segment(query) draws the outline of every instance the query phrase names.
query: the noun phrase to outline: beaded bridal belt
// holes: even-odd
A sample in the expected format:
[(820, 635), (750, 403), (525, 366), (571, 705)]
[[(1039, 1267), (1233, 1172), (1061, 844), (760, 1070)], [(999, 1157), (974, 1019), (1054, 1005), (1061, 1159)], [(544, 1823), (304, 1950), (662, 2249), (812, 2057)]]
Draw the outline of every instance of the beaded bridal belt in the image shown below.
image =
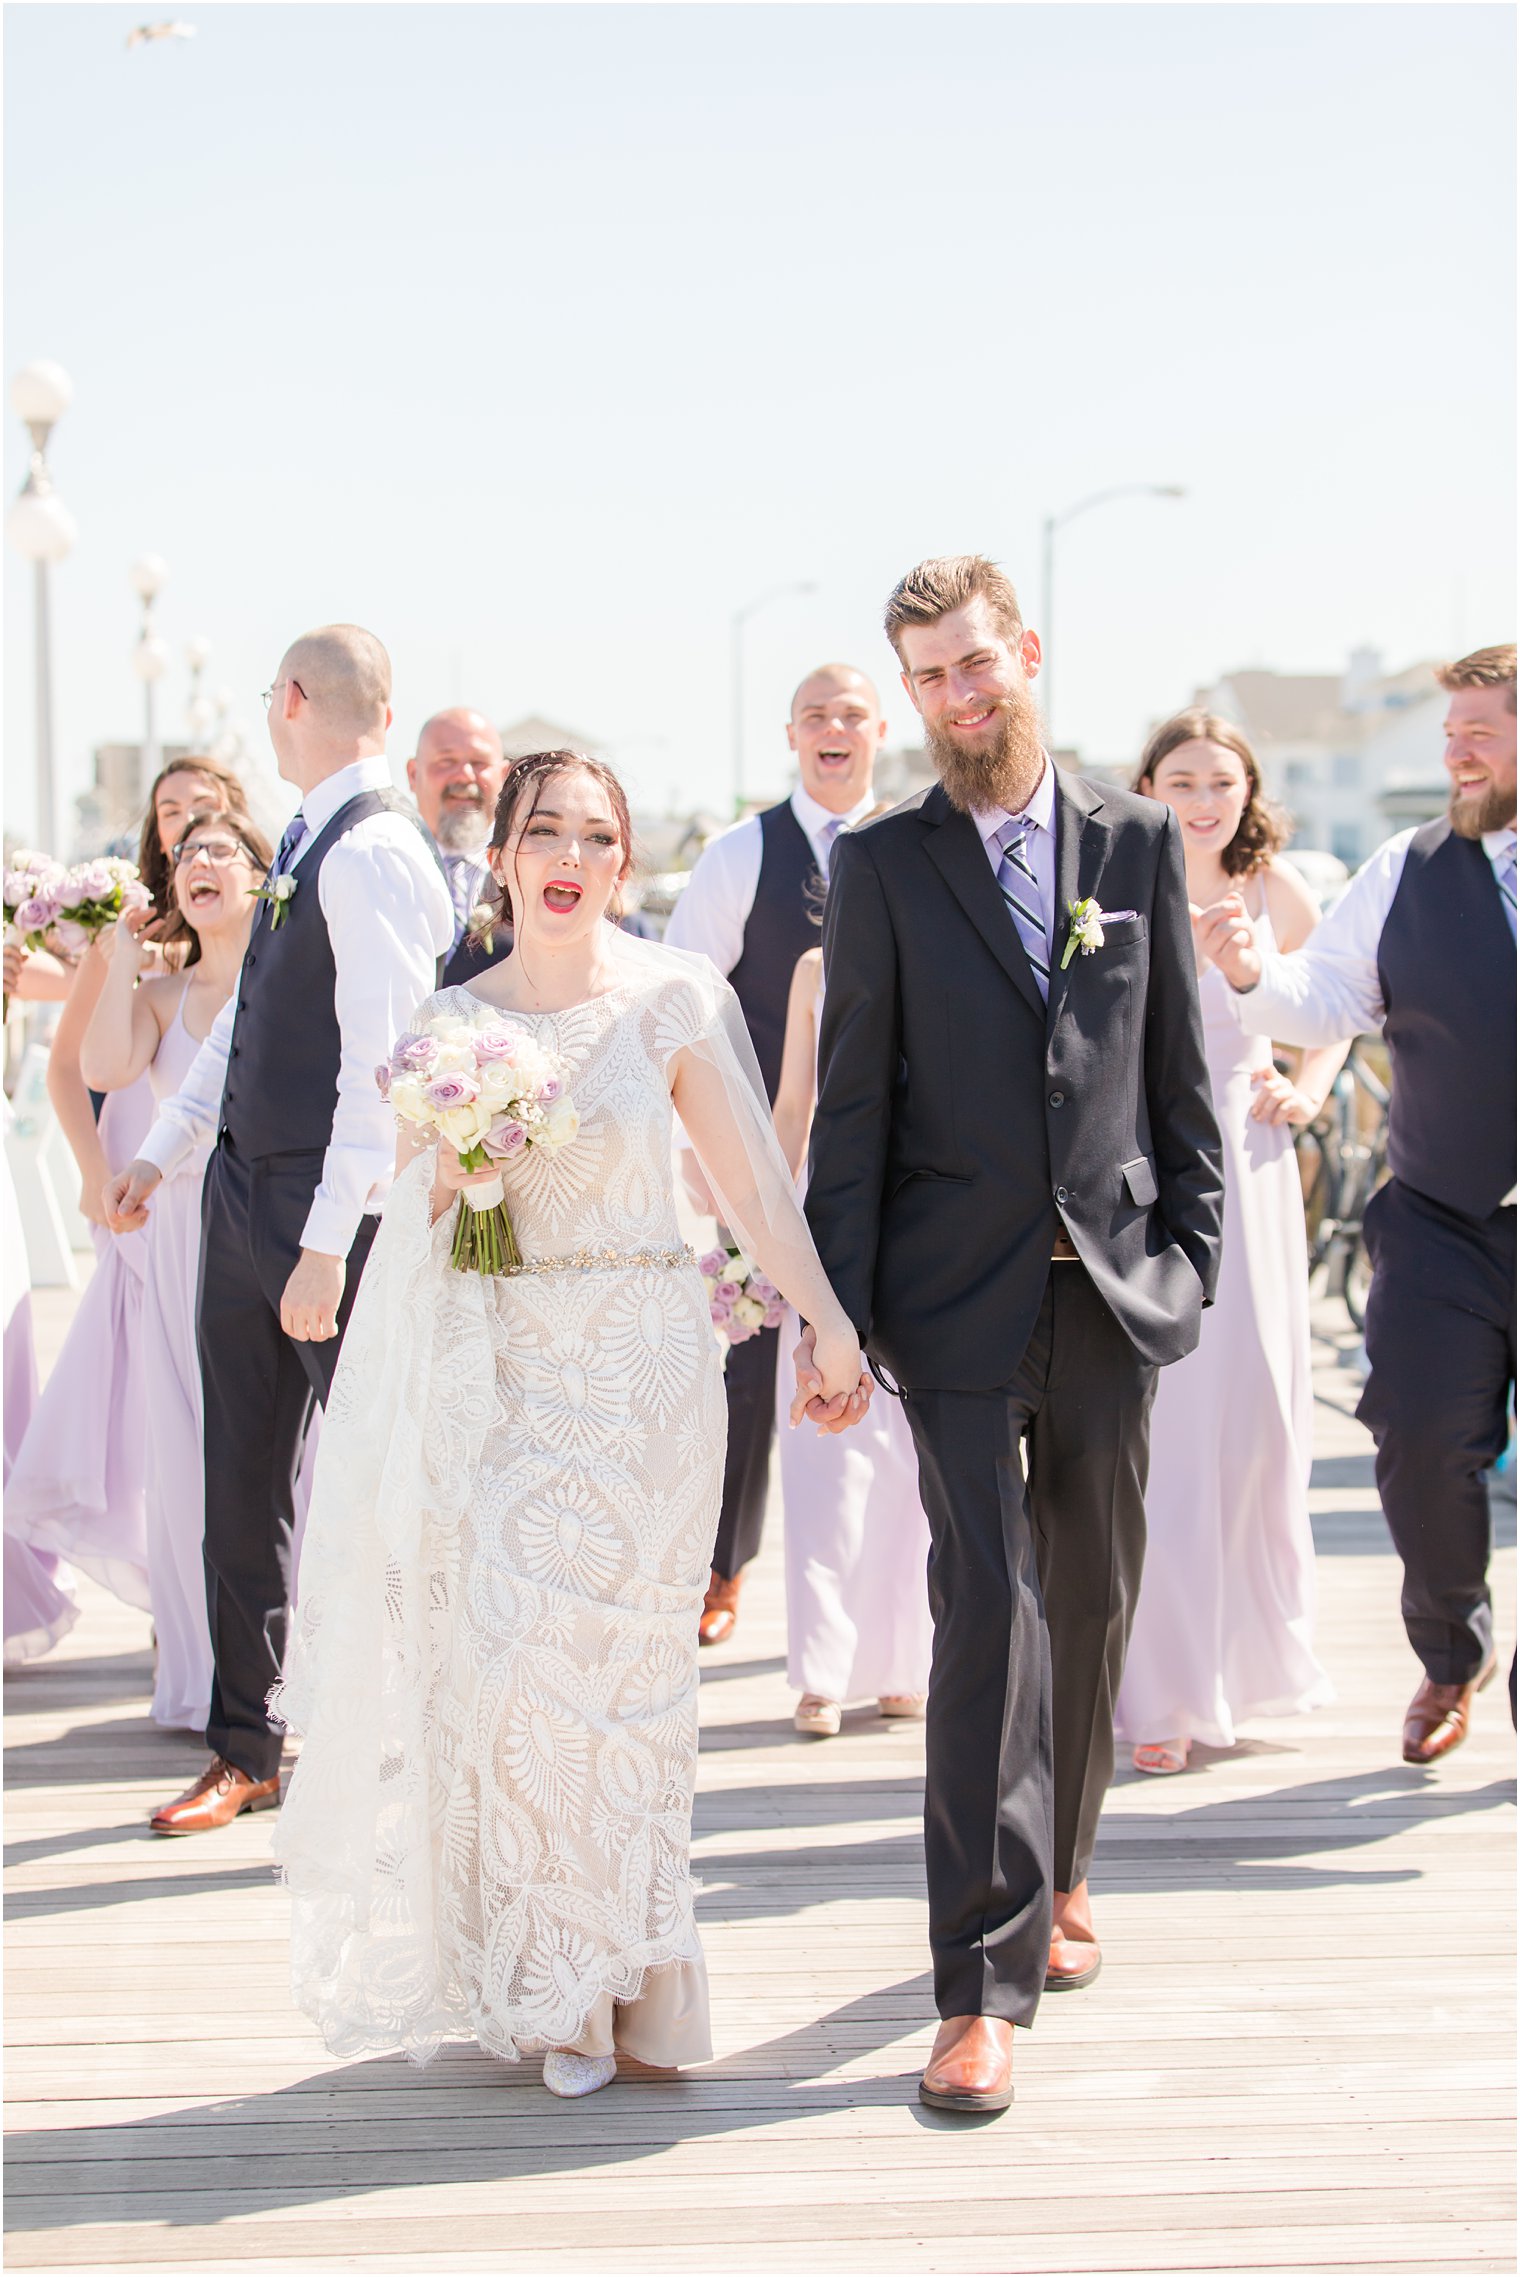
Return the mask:
[(688, 1245), (672, 1249), (623, 1252), (612, 1249), (584, 1249), (561, 1255), (528, 1260), (506, 1268), (506, 1275), (531, 1274), (637, 1268), (674, 1268), (696, 1264), (696, 1255)]

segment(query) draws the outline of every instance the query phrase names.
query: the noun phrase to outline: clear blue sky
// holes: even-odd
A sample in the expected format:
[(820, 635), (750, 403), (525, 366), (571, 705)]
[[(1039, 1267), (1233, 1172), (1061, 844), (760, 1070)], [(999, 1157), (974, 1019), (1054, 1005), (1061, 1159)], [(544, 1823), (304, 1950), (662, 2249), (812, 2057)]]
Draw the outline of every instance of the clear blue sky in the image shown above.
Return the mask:
[[(729, 779), (728, 618), (738, 603), (792, 577), (818, 587), (755, 618), (748, 641), (750, 787), (786, 779), (780, 720), (802, 669), (831, 655), (889, 674), (879, 607), (896, 574), (925, 552), (983, 548), (1006, 561), (1038, 626), (1040, 518), (1109, 482), (1184, 482), (1186, 503), (1124, 502), (1071, 527), (1059, 560), (1057, 729), (1097, 760), (1132, 755), (1150, 722), (1233, 665), (1330, 670), (1363, 641), (1400, 663), (1514, 635), (1513, 14), (1490, 5), (181, 5), (196, 38), (127, 53), (129, 25), (171, 12), (171, 0), (6, 8), (5, 372), (38, 355), (63, 362), (77, 389), (52, 454), (81, 542), (54, 580), (62, 786), (83, 788), (93, 742), (139, 731), (130, 562), (151, 548), (171, 564), (160, 620), (177, 653), (162, 699), (169, 731), (182, 725), (184, 638), (204, 632), (246, 718), (294, 632), (334, 616), (370, 624), (396, 663), (398, 761), (430, 708), (463, 698), (505, 719), (536, 709), (611, 742), (645, 801), (722, 799)], [(14, 826), (31, 823), (30, 577), (6, 549), (6, 780)], [(7, 493), (24, 474), (24, 433), (5, 411)]]

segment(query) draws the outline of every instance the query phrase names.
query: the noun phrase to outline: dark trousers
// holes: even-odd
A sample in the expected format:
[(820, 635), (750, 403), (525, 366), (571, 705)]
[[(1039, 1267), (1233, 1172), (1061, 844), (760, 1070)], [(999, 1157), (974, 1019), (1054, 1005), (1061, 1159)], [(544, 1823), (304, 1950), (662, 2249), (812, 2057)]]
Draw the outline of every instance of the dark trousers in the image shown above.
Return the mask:
[(750, 1339), (731, 1348), (726, 1363), (725, 1382), (728, 1410), (728, 1436), (721, 1507), (713, 1558), (714, 1570), (731, 1580), (755, 1557), (761, 1545), (776, 1408), (777, 1330), (762, 1330)]
[(1114, 1753), (1113, 1714), (1143, 1562), (1149, 1421), (1156, 1369), (1142, 1362), (1078, 1263), (1053, 1265), (1036, 1325), (1014, 1381), (996, 1392), (910, 1391), (906, 1401), (932, 1540), (929, 1580), (934, 1636), (926, 1735), (925, 1846), (936, 2001), (941, 2016), (982, 2013), (1029, 2025), (1047, 1973), (1053, 1890), (1070, 1891), (1086, 1878)]
[(1374, 1271), (1367, 1308), (1366, 1342), (1371, 1371), (1357, 1411), (1376, 1439), (1376, 1477), (1384, 1514), (1404, 1568), (1402, 1610), (1410, 1643), (1432, 1681), (1465, 1684), (1476, 1677), (1493, 1651), (1492, 1610), (1487, 1578), (1492, 1528), (1484, 1473), (1502, 1453), (1508, 1437), (1508, 1404), (1516, 1366), (1516, 1211), (1511, 1205), (1484, 1221), (1466, 1219), (1394, 1179), (1374, 1196), (1366, 1216), (1366, 1240)]
[(280, 1329), (280, 1297), (299, 1256), (303, 1226), (323, 1170), (321, 1154), (294, 1154), (249, 1161), (224, 1139), (211, 1156), (204, 1187), (196, 1324), (203, 1380), (206, 1511), (204, 1557), (214, 1666), (207, 1744), (252, 1778), (266, 1780), (278, 1770), (282, 1735), (270, 1727), (265, 1698), (282, 1673), (292, 1578), (295, 1480), (314, 1401), (326, 1402), (346, 1324), (377, 1221), (366, 1216), (349, 1255), (338, 1337), (323, 1343), (295, 1342)]

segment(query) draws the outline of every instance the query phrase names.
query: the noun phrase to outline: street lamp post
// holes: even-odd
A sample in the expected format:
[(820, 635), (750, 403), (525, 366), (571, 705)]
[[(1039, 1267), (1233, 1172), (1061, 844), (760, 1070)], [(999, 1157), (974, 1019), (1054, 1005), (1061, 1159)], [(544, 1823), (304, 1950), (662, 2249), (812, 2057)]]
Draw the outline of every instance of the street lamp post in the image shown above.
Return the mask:
[(145, 554), (133, 566), (129, 579), (142, 604), (142, 622), (132, 658), (133, 669), (145, 686), (145, 717), (142, 759), (145, 792), (156, 775), (162, 760), (157, 731), (154, 695), (155, 684), (168, 668), (171, 656), (166, 642), (154, 631), (153, 603), (168, 578), (167, 564), (156, 554)]
[(35, 628), (36, 794), (36, 832), (39, 845), (51, 852), (58, 852), (52, 708), (49, 567), (65, 558), (77, 539), (76, 521), (57, 494), (46, 461), (46, 445), (53, 426), (72, 400), (73, 388), (68, 374), (54, 362), (41, 361), (24, 368), (11, 383), (11, 405), (30, 430), (32, 452), (26, 481), (7, 518), (7, 533), (20, 552), (33, 563)]
[(196, 636), (187, 644), (186, 655), (190, 673), (190, 691), (185, 712), (193, 744), (202, 743), (213, 716), (212, 706), (202, 691), (203, 674), (212, 652), (212, 644), (203, 636)]
[(1052, 645), (1055, 539), (1057, 531), (1082, 514), (1128, 495), (1180, 499), (1187, 495), (1184, 486), (1127, 483), (1102, 490), (1045, 519), (1043, 526), (1042, 569), (1043, 584), (1040, 635), (1044, 684), (1043, 699), (1046, 727), (1052, 749), (1057, 745), (1053, 705)]
[(746, 603), (732, 614), (731, 627), (732, 756), (734, 809), (737, 817), (743, 802), (744, 748), (743, 640), (745, 628), (750, 618), (772, 603), (783, 598), (808, 594), (817, 589), (811, 581), (798, 581), (768, 589)]

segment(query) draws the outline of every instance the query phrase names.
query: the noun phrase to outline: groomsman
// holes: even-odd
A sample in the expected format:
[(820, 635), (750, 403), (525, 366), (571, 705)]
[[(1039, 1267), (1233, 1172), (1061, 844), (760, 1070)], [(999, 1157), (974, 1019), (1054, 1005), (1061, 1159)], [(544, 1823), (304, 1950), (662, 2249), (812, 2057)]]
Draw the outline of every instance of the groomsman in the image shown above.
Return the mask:
[(280, 773), (302, 793), (265, 886), (234, 999), (218, 1018), (178, 1094), (164, 1102), (139, 1155), (107, 1190), (112, 1228), (121, 1232), (146, 1222), (156, 1184), (202, 1138), (217, 1133), (205, 1180), (197, 1324), (205, 1396), (206, 1574), (214, 1663), (208, 1768), (185, 1794), (153, 1814), (154, 1832), (195, 1834), (278, 1802), (281, 1737), (265, 1706), (281, 1671), (290, 1597), (295, 1475), (313, 1402), (327, 1400), (345, 1327), (395, 1162), (394, 1122), (375, 1088), (374, 1070), (435, 983), (454, 931), (449, 893), (419, 828), (393, 790), (383, 744), (391, 719), (391, 663), (379, 640), (356, 626), (332, 625), (302, 637), (286, 654), (265, 700)]
[(1381, 1026), (1393, 1066), (1387, 1154), (1392, 1175), (1367, 1210), (1366, 1237), (1374, 1268), (1365, 1328), (1370, 1371), (1357, 1412), (1374, 1434), (1380, 1500), (1404, 1569), (1402, 1608), (1409, 1641), (1426, 1672), (1408, 1708), (1401, 1741), (1404, 1761), (1430, 1765), (1466, 1737), (1474, 1696), (1496, 1669), (1488, 1568), (1492, 1539), (1485, 1473), (1505, 1448), (1516, 1351), (1516, 650), (1513, 644), (1478, 650), (1436, 673), (1449, 695), (1444, 760), (1452, 787), (1446, 816), (1393, 837), (1374, 853), (1306, 946), (1287, 955), (1260, 953), (1240, 897), (1232, 894), (1199, 918), (1198, 939), (1238, 993), (1237, 1016), (1252, 1030), (1293, 1044), (1325, 1044)]
[(416, 755), (407, 762), (407, 781), (444, 872), (454, 910), (454, 937), (444, 975), (445, 985), (462, 984), (508, 955), (512, 938), (510, 926), (497, 926), (489, 950), (475, 946), (467, 937), (471, 915), (487, 886), (486, 851), (506, 767), (499, 731), (482, 712), (460, 706), (433, 714), (419, 732)]
[[(672, 915), (664, 937), (672, 946), (704, 953), (732, 983), (743, 1010), (770, 1098), (779, 1084), (788, 995), (798, 958), (818, 943), (823, 894), (834, 838), (872, 809), (872, 769), (887, 730), (877, 692), (867, 676), (844, 664), (826, 664), (809, 673), (794, 693), (786, 735), (801, 778), (788, 799), (731, 827), (705, 848)], [(729, 1426), (723, 1497), (710, 1583), (698, 1633), (703, 1645), (722, 1643), (734, 1633), (743, 1570), (760, 1548), (775, 1415), (776, 1331), (763, 1331), (730, 1351), (726, 1372)], [(693, 1160), (687, 1158), (687, 1183), (702, 1191)]]
[(935, 2108), (992, 2113), (1010, 2102), (1013, 2026), (1032, 2023), (1041, 1993), (1089, 1984), (1100, 1968), (1086, 1879), (1113, 1758), (1113, 1711), (1142, 1564), (1149, 1419), (1156, 1368), (1192, 1350), (1217, 1271), (1222, 1190), (1176, 818), (1163, 805), (1057, 772), (1044, 748), (1032, 690), (1041, 652), (998, 565), (976, 555), (921, 562), (889, 597), (885, 623), (940, 780), (838, 845), (825, 920), (819, 1091), (806, 1210), (823, 1265), (885, 1384), (902, 1388), (932, 1538), (929, 1585), (934, 1637), (926, 1732), (925, 1845), (939, 2034), (919, 2092)]

